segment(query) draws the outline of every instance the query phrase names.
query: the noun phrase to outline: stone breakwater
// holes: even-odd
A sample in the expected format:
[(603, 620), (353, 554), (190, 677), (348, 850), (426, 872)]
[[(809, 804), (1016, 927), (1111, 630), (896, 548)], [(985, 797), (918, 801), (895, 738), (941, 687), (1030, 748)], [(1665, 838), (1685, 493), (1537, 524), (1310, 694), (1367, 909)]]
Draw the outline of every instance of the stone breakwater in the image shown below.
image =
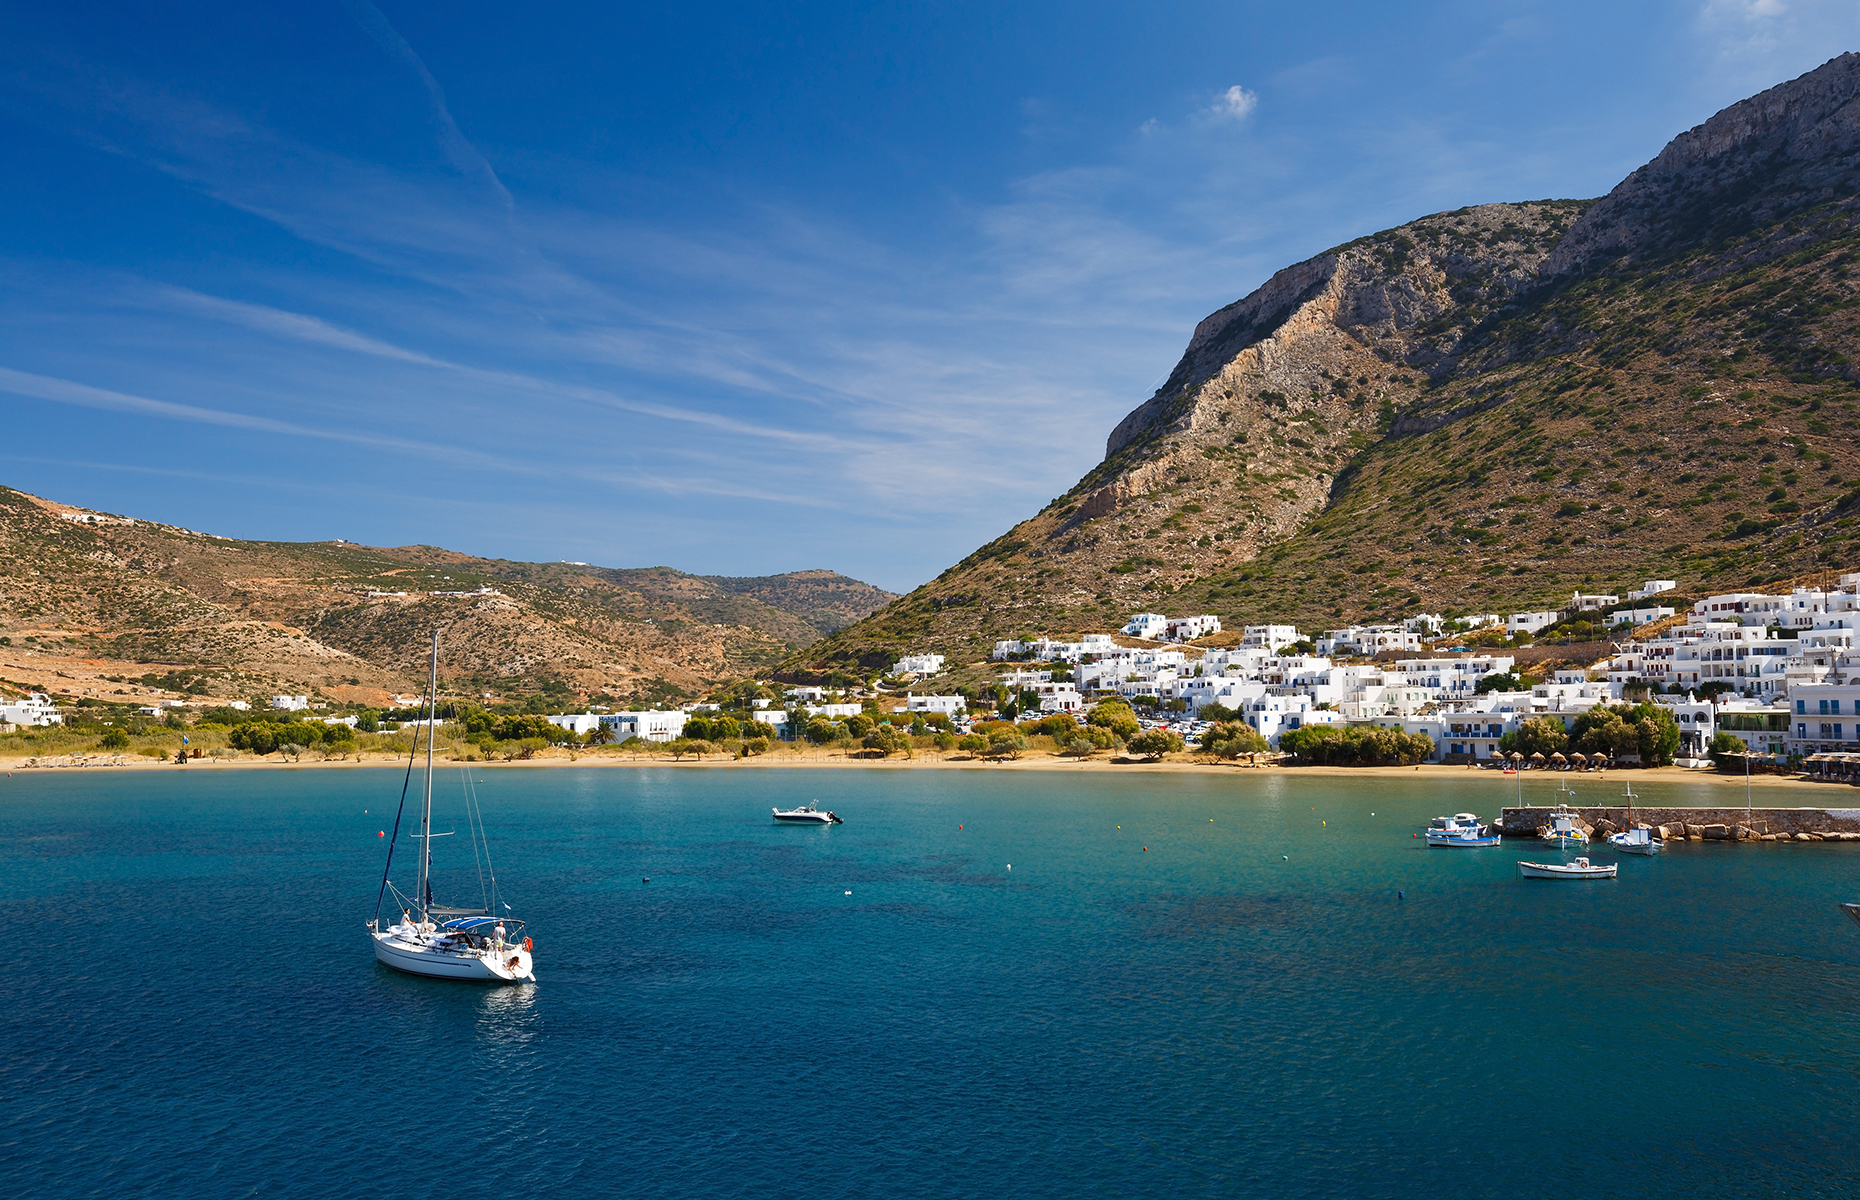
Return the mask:
[[(1632, 826), (1648, 825), (1661, 840), (1788, 841), (1860, 841), (1860, 809), (1718, 807), (1714, 808), (1637, 807), (1631, 810)], [(1583, 829), (1594, 839), (1630, 827), (1630, 810), (1620, 806), (1578, 806), (1568, 810), (1576, 814)], [(1549, 827), (1552, 809), (1545, 807), (1504, 808), (1495, 827), (1506, 836), (1536, 837)]]

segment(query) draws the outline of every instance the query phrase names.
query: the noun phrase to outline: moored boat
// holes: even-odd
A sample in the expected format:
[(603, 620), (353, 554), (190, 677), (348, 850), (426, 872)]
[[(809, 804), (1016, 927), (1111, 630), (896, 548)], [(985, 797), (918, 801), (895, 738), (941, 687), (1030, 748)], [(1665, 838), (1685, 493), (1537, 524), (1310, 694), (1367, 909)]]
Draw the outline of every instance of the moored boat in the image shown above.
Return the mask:
[(1581, 857), (1568, 864), (1518, 862), (1522, 878), (1530, 879), (1559, 879), (1578, 880), (1612, 878), (1616, 877), (1618, 868), (1616, 864), (1594, 865), (1585, 857)]
[(1610, 848), (1625, 853), (1647, 856), (1656, 855), (1664, 849), (1664, 841), (1654, 838), (1650, 828), (1643, 825), (1609, 835), (1606, 840)]
[(772, 808), (773, 819), (780, 822), (803, 823), (829, 825), (843, 823), (832, 811), (818, 811), (813, 802), (791, 810), (783, 810)]
[(1426, 844), (1430, 847), (1469, 848), (1496, 846), (1501, 843), (1501, 838), (1478, 820), (1472, 812), (1434, 818), (1425, 833)]
[(1550, 813), (1550, 823), (1541, 834), (1544, 840), (1552, 840), (1561, 845), (1571, 841), (1582, 843), (1589, 841), (1589, 835), (1580, 822), (1580, 815), (1561, 805)]
[[(482, 908), (437, 906), (433, 901), (431, 844), (434, 838), (450, 835), (432, 831), (433, 734), (436, 727), (438, 632), (433, 631), (431, 676), (427, 698), (427, 754), (420, 831), (412, 836), (419, 843), (421, 855), (414, 897), (404, 896), (389, 878), (396, 840), (400, 837), (401, 811), (397, 811), (374, 918), (367, 923), (377, 962), (406, 973), (432, 978), (493, 983), (534, 982), (531, 938), (519, 936), (524, 923), (511, 917), (493, 916), (493, 906), (501, 903), (507, 913), (511, 907), (500, 896), (473, 790), (468, 787), (467, 814), (480, 876)], [(381, 907), (390, 890), (402, 909), (400, 921), (385, 928), (379, 926)], [(419, 743), (417, 728), (401, 802), (403, 808)]]

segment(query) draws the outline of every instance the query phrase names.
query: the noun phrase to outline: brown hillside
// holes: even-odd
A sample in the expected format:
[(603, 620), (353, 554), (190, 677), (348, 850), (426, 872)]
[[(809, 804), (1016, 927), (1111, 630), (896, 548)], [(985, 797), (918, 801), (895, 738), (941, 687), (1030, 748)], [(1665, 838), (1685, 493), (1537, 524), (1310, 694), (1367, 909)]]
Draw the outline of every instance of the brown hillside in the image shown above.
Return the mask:
[(1860, 56), (1843, 55), (1810, 74), (1728, 109), (1685, 134), (1603, 200), (1488, 205), (1436, 215), (1350, 243), (1286, 270), (1200, 324), (1170, 379), (1111, 432), (1104, 461), (1046, 509), (883, 611), (794, 657), (794, 674), (869, 668), (907, 647), (972, 658), (998, 637), (1105, 630), (1133, 610), (1219, 613), (1228, 624), (1289, 620), (1309, 628), (1431, 611), (1457, 613), (1551, 607), (1576, 589), (1621, 588), (1668, 576), (1692, 594), (1859, 562), (1852, 516), (1860, 476), (1855, 263), (1860, 256)]
[[(502, 698), (544, 693), (562, 705), (597, 696), (614, 703), (647, 703), (697, 694), (719, 681), (754, 672), (891, 599), (889, 593), (829, 572), (715, 581), (663, 568), (632, 570), (481, 559), (429, 547), (374, 548), (345, 543), (271, 543), (238, 541), (80, 509), (0, 488), (0, 682), (105, 698), (184, 694), (228, 700), (288, 692), (373, 702), (421, 689), (429, 630), (442, 631), (442, 678), (458, 692)], [(489, 587), (495, 595), (438, 596)]]

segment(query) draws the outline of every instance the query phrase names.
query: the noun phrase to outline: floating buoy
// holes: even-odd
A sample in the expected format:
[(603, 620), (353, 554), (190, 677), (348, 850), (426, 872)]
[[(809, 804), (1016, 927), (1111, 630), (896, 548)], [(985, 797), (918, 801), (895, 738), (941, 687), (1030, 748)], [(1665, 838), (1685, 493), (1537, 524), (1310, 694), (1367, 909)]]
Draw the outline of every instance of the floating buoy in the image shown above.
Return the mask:
[(1289, 861), (1289, 855), (1282, 855), (1282, 860)]
[(1012, 867), (1011, 863), (1006, 864), (1006, 869), (1011, 871)]
[(642, 883), (650, 883), (650, 877), (642, 877)]
[(1321, 821), (1321, 825), (1326, 826), (1327, 826), (1327, 821)]
[(852, 891), (848, 890), (843, 893), (847, 896), (852, 895)]
[(385, 832), (383, 831), (378, 831), (378, 837), (385, 837)]
[(1398, 890), (1398, 900), (1405, 900), (1405, 892), (1401, 890)]
[(1145, 846), (1142, 848), (1144, 852), (1147, 852), (1147, 846)]

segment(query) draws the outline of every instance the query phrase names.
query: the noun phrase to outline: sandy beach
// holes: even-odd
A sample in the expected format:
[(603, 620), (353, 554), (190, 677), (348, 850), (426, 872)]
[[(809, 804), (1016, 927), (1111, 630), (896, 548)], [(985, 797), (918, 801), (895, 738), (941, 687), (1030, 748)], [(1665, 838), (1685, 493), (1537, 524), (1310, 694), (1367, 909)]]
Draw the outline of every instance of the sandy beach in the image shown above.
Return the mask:
[[(566, 768), (676, 769), (683, 771), (727, 771), (811, 768), (881, 771), (945, 770), (979, 772), (1105, 772), (1155, 774), (1229, 774), (1241, 777), (1268, 774), (1366, 779), (1384, 777), (1481, 778), (1513, 784), (1513, 778), (1496, 772), (1457, 766), (1426, 765), (1399, 767), (1259, 766), (1181, 756), (1155, 762), (1103, 757), (1080, 760), (1039, 753), (1012, 760), (971, 759), (967, 755), (919, 753), (910, 758), (857, 758), (836, 752), (772, 753), (746, 758), (711, 756), (701, 758), (583, 752), (573, 755), (559, 753), (512, 761), (436, 759), (436, 765), (469, 765), (482, 770), (524, 770)], [(125, 757), (120, 763), (96, 759), (80, 765), (56, 758), (33, 765), (25, 758), (0, 759), (0, 769), (12, 774), (78, 770), (170, 771), (406, 769), (407, 758), (397, 755), (291, 760), (275, 756), (191, 760), (185, 765), (144, 757)], [(1703, 770), (1667, 767), (1594, 773), (1525, 772), (1525, 786), (1559, 777), (1593, 785), (1619, 779), (1640, 783), (1706, 784), (1742, 790), (1746, 777)], [(1819, 800), (1841, 793), (1848, 786), (1794, 776), (1760, 775), (1749, 778), (1750, 787), (1767, 791), (1788, 790)]]

